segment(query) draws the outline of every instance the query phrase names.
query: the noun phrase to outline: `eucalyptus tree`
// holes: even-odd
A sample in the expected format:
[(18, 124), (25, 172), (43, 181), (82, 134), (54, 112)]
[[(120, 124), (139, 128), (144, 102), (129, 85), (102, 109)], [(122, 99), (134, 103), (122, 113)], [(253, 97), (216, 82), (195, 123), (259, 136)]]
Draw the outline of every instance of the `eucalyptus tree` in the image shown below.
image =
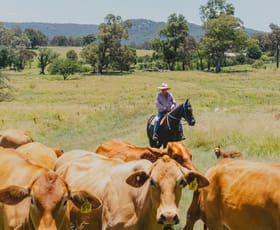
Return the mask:
[(205, 30), (205, 35), (201, 41), (200, 47), (204, 50), (204, 54), (208, 60), (208, 69), (214, 62), (216, 72), (220, 72), (225, 52), (236, 52), (240, 51), (246, 47), (248, 39), (248, 37), (244, 29), (242, 21), (238, 18), (234, 16), (235, 9), (233, 5), (228, 3), (224, 0), (209, 0), (205, 6), (201, 6), (200, 9), (201, 20), (203, 21), (203, 26)]
[(40, 74), (45, 74), (45, 70), (47, 66), (53, 62), (59, 55), (59, 54), (52, 50), (48, 48), (42, 47), (44, 48), (39, 48), (38, 57), (37, 55), (38, 61), (38, 66), (40, 69)]
[(270, 28), (272, 31), (269, 35), (269, 37), (272, 43), (272, 50), (275, 50), (276, 52), (276, 65), (278, 69), (279, 67), (279, 60), (280, 44), (280, 28), (279, 26), (272, 23), (270, 24)]
[(24, 32), (29, 39), (31, 43), (30, 44), (32, 49), (33, 49), (38, 46), (44, 46), (48, 44), (48, 37), (40, 31), (35, 30), (28, 28), (24, 30)]
[(116, 58), (117, 58), (115, 54), (119, 52), (119, 50), (121, 47), (121, 41), (128, 38), (128, 30), (132, 25), (130, 21), (129, 20), (123, 21), (121, 17), (120, 16), (116, 16), (112, 14), (108, 14), (105, 18), (105, 22), (99, 25), (97, 36), (98, 52), (98, 62), (97, 64), (98, 72), (102, 74), (104, 68), (108, 68), (111, 62), (114, 62)]
[(209, 0), (206, 4), (206, 5), (200, 7), (200, 13), (201, 19), (203, 23), (207, 23), (207, 21), (213, 19), (217, 18), (222, 14), (230, 15), (234, 15), (234, 13), (235, 9), (233, 5), (228, 3), (227, 4), (225, 0)]
[(188, 34), (188, 24), (184, 16), (182, 15), (171, 14), (168, 18), (168, 19), (167, 23), (163, 26), (158, 35), (158, 37), (154, 38), (151, 42), (152, 49), (153, 49), (160, 54), (158, 55), (163, 57), (163, 61), (167, 63), (170, 70), (174, 70), (175, 64), (178, 61), (182, 61), (179, 54), (182, 50), (180, 48), (184, 46), (185, 41)]
[(230, 52), (236, 52), (240, 51), (246, 47), (248, 40), (248, 36), (245, 31), (240, 20), (232, 15), (221, 14), (221, 15), (214, 19), (209, 20), (207, 23), (207, 27), (205, 31), (205, 35), (201, 41), (201, 46), (204, 50), (209, 60), (214, 61), (215, 65), (216, 72), (220, 72), (225, 52), (229, 51)]
[(190, 65), (191, 61), (192, 60), (194, 55), (194, 51), (198, 48), (198, 44), (194, 37), (189, 35), (190, 36), (186, 36), (185, 39), (184, 43), (180, 46), (179, 50), (180, 50), (179, 54), (179, 58), (182, 63), (182, 69), (185, 70), (187, 65)]

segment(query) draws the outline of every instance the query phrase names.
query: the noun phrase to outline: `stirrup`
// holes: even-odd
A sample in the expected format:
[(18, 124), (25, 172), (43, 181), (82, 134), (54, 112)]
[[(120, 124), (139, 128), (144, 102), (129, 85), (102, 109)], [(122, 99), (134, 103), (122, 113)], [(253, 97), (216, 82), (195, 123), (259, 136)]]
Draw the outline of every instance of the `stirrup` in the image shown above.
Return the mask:
[(155, 136), (154, 134), (152, 138), (154, 141), (158, 141), (158, 135), (155, 134)]

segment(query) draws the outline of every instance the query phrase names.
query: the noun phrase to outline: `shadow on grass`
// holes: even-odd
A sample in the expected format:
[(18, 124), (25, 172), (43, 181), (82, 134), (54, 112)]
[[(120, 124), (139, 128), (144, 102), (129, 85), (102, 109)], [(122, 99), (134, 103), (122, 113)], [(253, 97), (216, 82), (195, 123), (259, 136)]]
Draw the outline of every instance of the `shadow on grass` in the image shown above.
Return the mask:
[(123, 72), (117, 71), (114, 71), (110, 72), (103, 72), (102, 74), (95, 72), (97, 73), (91, 73), (93, 72), (89, 73), (85, 73), (82, 75), (89, 76), (122, 76), (131, 74), (131, 72), (125, 72), (127, 71)]

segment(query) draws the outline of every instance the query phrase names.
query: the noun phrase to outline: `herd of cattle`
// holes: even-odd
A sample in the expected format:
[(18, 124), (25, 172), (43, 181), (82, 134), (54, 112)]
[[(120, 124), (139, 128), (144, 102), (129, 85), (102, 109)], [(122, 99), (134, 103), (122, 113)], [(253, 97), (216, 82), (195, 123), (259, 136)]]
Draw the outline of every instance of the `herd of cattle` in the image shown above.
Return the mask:
[(227, 229), (240, 230), (250, 229), (255, 230), (276, 230), (280, 228), (280, 165), (251, 162), (239, 159), (232, 159), (242, 156), (239, 151), (222, 152), (218, 145), (215, 149), (215, 154), (219, 161), (203, 175), (199, 171), (193, 164), (191, 151), (181, 142), (169, 142), (165, 149), (160, 149), (148, 147), (139, 147), (123, 140), (115, 139), (101, 145), (93, 152), (82, 150), (74, 150), (66, 152), (58, 148), (49, 147), (35, 141), (23, 131), (14, 129), (0, 131), (0, 160), (1, 164), (0, 173), (0, 230), (15, 230), (83, 230), (168, 230), (180, 222), (179, 205), (183, 188), (188, 188), (193, 194), (193, 198), (186, 213), (186, 222), (184, 230), (192, 230), (197, 220), (202, 220), (204, 224), (204, 229), (217, 230)]

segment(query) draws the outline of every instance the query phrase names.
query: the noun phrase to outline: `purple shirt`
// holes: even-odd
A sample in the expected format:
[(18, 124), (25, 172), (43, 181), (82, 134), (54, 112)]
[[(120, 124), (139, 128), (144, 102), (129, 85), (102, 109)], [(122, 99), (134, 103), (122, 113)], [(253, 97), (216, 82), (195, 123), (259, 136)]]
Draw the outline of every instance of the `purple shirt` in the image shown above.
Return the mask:
[(176, 102), (172, 94), (172, 93), (167, 92), (166, 95), (163, 95), (160, 91), (156, 97), (156, 105), (158, 109), (159, 112), (168, 111), (170, 111), (174, 107), (176, 106)]

